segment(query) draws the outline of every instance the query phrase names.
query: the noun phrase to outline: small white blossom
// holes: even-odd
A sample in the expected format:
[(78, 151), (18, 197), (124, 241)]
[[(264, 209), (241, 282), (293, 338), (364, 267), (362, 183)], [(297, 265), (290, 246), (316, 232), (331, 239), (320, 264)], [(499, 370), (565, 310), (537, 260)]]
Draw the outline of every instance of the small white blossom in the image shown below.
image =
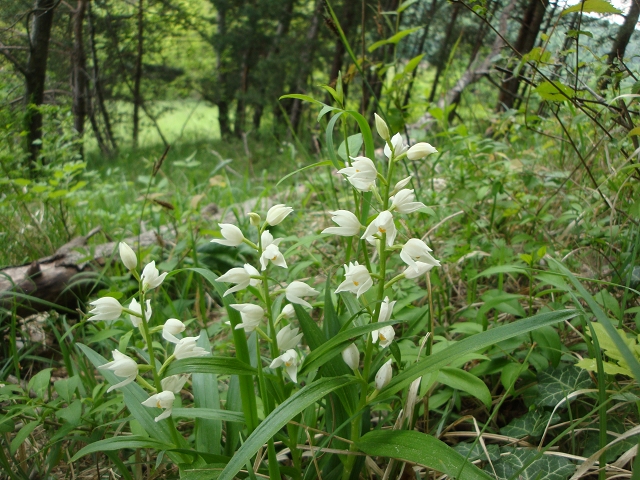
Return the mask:
[(94, 309), (89, 311), (88, 313), (94, 316), (88, 319), (92, 321), (104, 320), (109, 321), (118, 319), (122, 313), (123, 308), (119, 301), (112, 297), (103, 297), (90, 303), (90, 305), (94, 306)]
[(411, 267), (415, 268), (417, 262), (425, 263), (432, 266), (440, 266), (440, 262), (433, 257), (430, 253), (432, 250), (426, 244), (426, 243), (419, 239), (411, 239), (406, 242), (401, 251), (400, 258)]
[(143, 291), (147, 291), (155, 288), (161, 285), (168, 273), (168, 271), (160, 275), (158, 270), (155, 266), (155, 261), (153, 261), (148, 264), (144, 268), (141, 276), (142, 286)]
[(237, 285), (224, 292), (223, 296), (237, 292), (246, 288), (250, 285), (252, 286), (256, 286), (260, 284), (261, 280), (251, 277), (260, 276), (260, 274), (257, 269), (248, 263), (241, 267), (232, 268), (223, 275), (218, 278), (218, 281), (228, 283), (236, 283)]
[(163, 413), (155, 418), (156, 423), (157, 422), (171, 416), (173, 404), (175, 399), (175, 394), (171, 391), (166, 390), (159, 393), (152, 395), (145, 401), (141, 404), (147, 407), (153, 407), (165, 409)]
[[(128, 308), (133, 311), (141, 315), (141, 307), (135, 298), (133, 298)], [(146, 302), (145, 315), (147, 323), (150, 319), (152, 314), (151, 304), (151, 300), (147, 298)], [(131, 321), (134, 327), (139, 328), (142, 322), (142, 318), (131, 314), (129, 314), (130, 321)]]
[(367, 227), (361, 239), (365, 239), (370, 243), (375, 244), (375, 239), (374, 235), (378, 234), (381, 239), (383, 234), (386, 234), (386, 244), (390, 247), (392, 246), (396, 238), (397, 232), (393, 219), (393, 215), (387, 209), (378, 215)]
[(358, 370), (359, 366), (359, 352), (357, 346), (353, 343), (346, 348), (342, 351), (342, 357), (345, 363), (354, 371)]
[(115, 389), (120, 388), (134, 381), (138, 374), (138, 365), (134, 360), (117, 350), (113, 350), (112, 352), (114, 360), (98, 367), (113, 371), (114, 374), (119, 377), (127, 377), (124, 381), (111, 386), (107, 391), (107, 393)]
[(218, 224), (221, 230), (221, 234), (225, 239), (214, 239), (210, 241), (213, 243), (217, 243), (222, 245), (234, 247), (238, 246), (244, 242), (244, 236), (241, 230), (236, 226), (232, 224)]
[(381, 367), (376, 374), (375, 379), (376, 390), (380, 391), (386, 386), (387, 386), (390, 381), (392, 377), (391, 359), (384, 363)]
[(292, 304), (286, 304), (282, 311), (282, 314), (285, 318), (290, 319), (294, 317), (295, 315), (295, 310)]
[(411, 182), (412, 177), (410, 174), (410, 176), (403, 179), (397, 182), (392, 192), (389, 192), (391, 196), (395, 195)]
[(277, 368), (284, 365), (287, 373), (293, 382), (297, 384), (297, 371), (300, 361), (297, 353), (294, 349), (290, 349), (278, 357), (274, 359), (270, 365), (270, 368)]
[(163, 391), (170, 391), (176, 394), (180, 393), (183, 387), (189, 378), (189, 374), (185, 375), (174, 375), (166, 377), (161, 380), (161, 384)]
[(184, 358), (199, 357), (209, 355), (208, 351), (201, 347), (196, 346), (196, 343), (200, 336), (195, 337), (185, 337), (179, 340), (174, 350), (174, 357), (179, 360)]
[[(389, 302), (389, 297), (385, 297), (384, 301), (380, 304), (380, 311), (378, 319), (378, 322), (385, 322), (390, 320), (394, 306), (397, 301)], [(379, 338), (379, 334), (380, 330), (376, 330), (371, 332), (373, 342), (376, 343)], [(380, 344), (384, 347), (387, 346)]]
[(164, 323), (162, 333), (163, 338), (172, 343), (177, 344), (181, 341), (174, 336), (184, 331), (186, 327), (183, 322), (179, 320), (174, 318), (170, 318)]
[(262, 271), (266, 270), (269, 260), (275, 265), (284, 268), (288, 268), (284, 257), (275, 243), (273, 243), (265, 248), (260, 258), (261, 267)]
[(409, 279), (413, 279), (425, 274), (435, 266), (431, 264), (420, 262), (415, 262), (415, 265), (407, 267), (404, 272), (405, 278)]
[(266, 221), (269, 225), (274, 226), (280, 224), (294, 209), (290, 207), (287, 207), (283, 204), (278, 204), (270, 208), (267, 214)]
[(343, 291), (348, 291), (354, 293), (358, 297), (367, 291), (373, 284), (370, 274), (364, 265), (360, 265), (356, 262), (345, 266), (345, 279), (338, 287), (335, 292), (336, 294)]
[(243, 328), (247, 334), (255, 330), (263, 319), (265, 313), (263, 308), (257, 305), (251, 304), (231, 304), (230, 306), (236, 310), (239, 311), (242, 319), (242, 323), (236, 325), (235, 329)]
[(337, 172), (346, 175), (347, 179), (357, 190), (365, 192), (371, 190), (375, 183), (377, 176), (377, 171), (373, 162), (370, 158), (359, 156), (361, 157), (352, 157), (352, 163), (350, 167), (345, 167)]
[(401, 135), (398, 133), (391, 138), (391, 143), (394, 149), (392, 156), (392, 151), (388, 144), (385, 144), (384, 149), (384, 154), (390, 161), (392, 157), (396, 158), (406, 151), (408, 147), (404, 145), (403, 139)]
[(422, 208), (426, 207), (422, 202), (418, 202), (414, 201), (415, 197), (414, 190), (410, 189), (402, 189), (395, 195), (389, 198), (392, 202), (391, 209), (395, 209), (400, 213), (407, 214), (412, 213)]
[(287, 299), (291, 303), (305, 306), (311, 308), (311, 304), (299, 297), (308, 296), (316, 296), (321, 293), (304, 283), (299, 281), (294, 281), (287, 286), (285, 290), (286, 291), (285, 295)]
[(388, 127), (385, 121), (375, 113), (374, 112), (375, 123), (376, 129), (381, 138), (385, 140), (386, 141), (390, 140), (390, 136)]
[(437, 153), (436, 149), (428, 143), (424, 142), (420, 142), (412, 146), (407, 152), (407, 158), (410, 160), (417, 160), (425, 157), (433, 153)]
[(333, 222), (340, 226), (338, 227), (330, 227), (325, 229), (320, 233), (333, 234), (343, 236), (351, 236), (358, 235), (362, 227), (358, 219), (352, 212), (345, 210), (338, 210), (331, 213)]
[(122, 261), (125, 266), (129, 270), (135, 270), (137, 267), (137, 258), (135, 252), (124, 242), (119, 242), (119, 253)]
[(280, 330), (277, 335), (277, 345), (279, 350), (284, 351), (291, 349), (297, 346), (301, 339), (303, 335), (302, 333), (298, 334), (299, 329), (290, 327), (292, 326), (287, 325)]
[(375, 341), (379, 341), (379, 345), (383, 348), (385, 348), (391, 344), (395, 336), (395, 332), (392, 326), (389, 325), (375, 331), (377, 337)]

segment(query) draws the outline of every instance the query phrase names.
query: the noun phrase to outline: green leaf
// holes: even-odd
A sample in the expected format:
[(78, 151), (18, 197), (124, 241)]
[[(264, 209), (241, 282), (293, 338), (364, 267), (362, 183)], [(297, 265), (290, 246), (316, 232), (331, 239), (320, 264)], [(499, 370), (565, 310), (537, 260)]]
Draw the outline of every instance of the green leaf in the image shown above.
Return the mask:
[(500, 433), (506, 436), (517, 438), (523, 438), (530, 436), (536, 439), (540, 438), (550, 420), (552, 425), (560, 421), (560, 416), (556, 414), (552, 417), (551, 412), (548, 412), (535, 410), (527, 413), (521, 417), (513, 419), (508, 425), (500, 429)]
[[(452, 447), (470, 462), (477, 460), (487, 461), (487, 456), (479, 442), (462, 442)], [(500, 458), (500, 454), (499, 447), (496, 445), (490, 444), (486, 446), (487, 452), (491, 461), (495, 461)]]
[(575, 94), (574, 90), (566, 86), (559, 81), (543, 81), (534, 90), (543, 100), (556, 101), (564, 101), (572, 98)]
[[(573, 473), (576, 467), (566, 458), (554, 455), (545, 455), (540, 458), (535, 460), (522, 471), (522, 467), (536, 457), (539, 452), (535, 449), (516, 448), (508, 447), (501, 447), (502, 454), (499, 460), (493, 463), (497, 476), (498, 480), (509, 480), (515, 478), (522, 480), (565, 480)], [(484, 469), (491, 472), (491, 466), (486, 466)]]
[(438, 374), (438, 381), (443, 384), (458, 390), (463, 391), (479, 399), (489, 408), (492, 402), (492, 397), (488, 388), (484, 382), (472, 374), (468, 372), (458, 368), (443, 367)]
[(501, 273), (513, 273), (526, 274), (527, 272), (526, 268), (522, 266), (518, 265), (501, 265), (488, 268), (474, 277), (469, 280), (471, 281), (483, 276), (489, 276)]
[(297, 174), (307, 170), (319, 167), (332, 165), (331, 161), (327, 160), (327, 161), (318, 162), (301, 168), (294, 171), (282, 177), (276, 185), (276, 187), (282, 183), (289, 178)]
[(546, 326), (532, 332), (532, 338), (537, 343), (545, 357), (549, 359), (553, 367), (557, 367), (560, 361), (562, 353), (562, 342), (556, 330), (550, 326)]
[(206, 408), (172, 408), (172, 417), (177, 418), (190, 418), (225, 421), (239, 423), (245, 423), (245, 418), (241, 413), (218, 409)]
[(417, 431), (377, 430), (366, 434), (356, 443), (357, 447), (369, 456), (376, 456), (389, 457), (426, 466), (439, 472), (443, 472), (450, 477), (460, 480), (488, 480), (493, 478), (469, 462), (459, 453), (441, 441), (432, 436)]
[(615, 14), (620, 14), (624, 12), (616, 8), (610, 3), (604, 0), (586, 0), (582, 3), (579, 3), (563, 10), (560, 15), (563, 16), (573, 12), (592, 13)]
[[(194, 373), (192, 376), (192, 387), (194, 399), (194, 404), (197, 409), (202, 409), (208, 411), (214, 411), (220, 408), (218, 376), (210, 373)], [(214, 454), (221, 454), (222, 425), (222, 419), (216, 418), (211, 419), (198, 417), (195, 417), (195, 435), (196, 449), (199, 451)], [(211, 347), (206, 330), (202, 330), (196, 345), (211, 352)], [(177, 409), (174, 409), (172, 414), (175, 418)], [(233, 415), (240, 415), (234, 412)]]
[(312, 351), (305, 359), (303, 364), (300, 369), (300, 374), (304, 374), (314, 369), (318, 368), (341, 353), (344, 349), (358, 337), (367, 334), (372, 331), (377, 330), (383, 327), (399, 323), (398, 319), (392, 321), (371, 323), (366, 325), (353, 328), (339, 333)]
[(74, 425), (78, 425), (80, 422), (82, 414), (82, 403), (80, 399), (77, 399), (65, 408), (57, 411), (55, 415), (57, 418), (61, 418)]
[(397, 44), (401, 40), (407, 36), (423, 28), (424, 27), (418, 26), (420, 27), (416, 27), (409, 29), (400, 31), (395, 34), (387, 39), (378, 41), (371, 45), (368, 49), (369, 52), (372, 52), (381, 46), (388, 44)]
[(164, 375), (168, 376), (185, 373), (204, 373), (220, 375), (254, 375), (258, 372), (254, 368), (241, 361), (236, 358), (215, 356), (211, 357), (187, 358), (175, 361), (170, 364)]
[(528, 332), (544, 326), (568, 320), (580, 314), (577, 310), (560, 310), (562, 311), (548, 312), (535, 315), (529, 318), (491, 329), (464, 339), (450, 346), (446, 349), (436, 353), (407, 368), (390, 381), (388, 386), (381, 391), (377, 398), (381, 399), (389, 397), (399, 390), (407, 386), (417, 378), (446, 366), (455, 358), (477, 351), (505, 340)]
[(578, 367), (570, 365), (546, 371), (538, 373), (538, 396), (536, 402), (537, 405), (554, 407), (567, 396), (575, 391), (594, 387), (590, 376), (587, 371)]
[(307, 95), (299, 94), (288, 94), (280, 97), (279, 98), (280, 100), (289, 98), (292, 99), (297, 99), (305, 101), (319, 105), (325, 106), (327, 105)]
[(424, 56), (426, 54), (421, 54), (411, 59), (404, 68), (403, 73), (406, 74), (410, 73), (417, 68), (417, 67)]
[(40, 421), (36, 420), (26, 424), (21, 428), (13, 439), (10, 444), (10, 451), (11, 455), (14, 455), (20, 446), (40, 423)]
[[(361, 133), (357, 133), (348, 137), (347, 141), (348, 145), (349, 152), (349, 156), (357, 156), (361, 150), (363, 142), (363, 138)], [(347, 156), (346, 145), (344, 140), (338, 148), (338, 155), (345, 161), (347, 161)]]
[(28, 383), (28, 390), (33, 390), (39, 398), (43, 398), (46, 390), (48, 389), (51, 377), (51, 372), (54, 368), (47, 368), (42, 370), (32, 377)]
[(329, 393), (354, 382), (353, 378), (338, 377), (334, 378), (322, 378), (304, 387), (279, 405), (254, 431), (237, 451), (220, 475), (220, 480), (232, 480), (235, 476), (266, 442), (270, 439), (294, 417)]
[(167, 444), (149, 437), (145, 437), (132, 435), (133, 436), (118, 436), (98, 441), (90, 444), (80, 450), (71, 458), (70, 462), (75, 462), (80, 458), (88, 454), (105, 451), (111, 451), (125, 449), (152, 448), (158, 450), (168, 450), (175, 447), (173, 445)]

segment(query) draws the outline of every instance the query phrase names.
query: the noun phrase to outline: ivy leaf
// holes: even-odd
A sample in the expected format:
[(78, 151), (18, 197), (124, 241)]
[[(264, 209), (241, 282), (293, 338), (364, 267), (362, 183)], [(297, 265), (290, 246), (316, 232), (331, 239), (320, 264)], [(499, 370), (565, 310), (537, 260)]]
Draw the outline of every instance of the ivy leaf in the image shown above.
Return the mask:
[[(498, 480), (507, 480), (513, 478), (517, 478), (521, 480), (566, 480), (574, 471), (576, 467), (567, 458), (556, 456), (544, 455), (540, 458), (534, 461), (523, 470), (522, 467), (536, 457), (538, 450), (521, 448), (503, 447), (501, 450), (502, 454), (499, 460), (493, 463)], [(491, 467), (487, 466), (485, 470), (490, 471)]]
[(523, 438), (529, 436), (535, 438), (539, 438), (543, 433), (551, 418), (551, 424), (554, 424), (560, 421), (560, 416), (555, 413), (552, 419), (551, 412), (541, 412), (536, 410), (536, 411), (529, 412), (521, 417), (513, 419), (508, 425), (500, 429), (500, 433), (506, 436), (517, 438)]
[(554, 407), (563, 399), (571, 393), (577, 390), (593, 387), (591, 379), (587, 371), (572, 365), (549, 370), (538, 374), (538, 390), (539, 394), (536, 403), (541, 406), (549, 406)]
[[(470, 462), (473, 462), (477, 460), (487, 461), (487, 456), (479, 442), (462, 442), (452, 447)], [(498, 445), (485, 445), (489, 455), (489, 459), (493, 462), (497, 461), (500, 457), (500, 450)]]

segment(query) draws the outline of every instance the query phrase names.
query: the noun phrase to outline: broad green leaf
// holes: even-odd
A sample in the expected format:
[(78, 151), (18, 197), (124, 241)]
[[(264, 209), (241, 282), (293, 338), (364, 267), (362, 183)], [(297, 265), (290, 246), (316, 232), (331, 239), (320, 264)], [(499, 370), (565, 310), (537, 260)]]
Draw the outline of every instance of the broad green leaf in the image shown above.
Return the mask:
[(383, 389), (378, 396), (378, 399), (387, 398), (399, 390), (408, 386), (413, 380), (430, 372), (438, 370), (451, 363), (452, 359), (477, 351), (505, 340), (523, 334), (541, 327), (545, 325), (549, 325), (568, 320), (580, 314), (577, 310), (563, 310), (562, 311), (548, 312), (535, 315), (529, 318), (491, 329), (464, 339), (451, 345), (447, 349), (434, 354), (409, 367), (392, 379), (388, 386)]
[(80, 377), (76, 375), (66, 379), (57, 380), (54, 384), (54, 388), (58, 394), (65, 402), (70, 403), (72, 397), (80, 384)]
[(415, 431), (385, 430), (376, 430), (365, 434), (356, 444), (358, 448), (368, 455), (394, 458), (426, 466), (439, 472), (443, 472), (450, 477), (460, 480), (488, 480), (493, 478), (469, 462), (459, 453), (443, 442), (430, 435)]
[(40, 421), (36, 420), (23, 425), (18, 432), (15, 437), (11, 440), (10, 447), (10, 451), (11, 455), (14, 455), (20, 446), (40, 423)]
[(99, 332), (94, 335), (87, 340), (87, 344), (99, 343), (111, 337), (120, 337), (124, 333), (123, 330), (117, 329), (107, 329)]
[[(633, 377), (633, 373), (629, 369), (621, 367), (615, 363), (603, 361), (603, 368), (605, 373), (611, 375), (624, 375), (629, 377)], [(594, 372), (598, 371), (596, 359), (589, 358), (585, 358), (574, 365), (587, 370)]]
[(417, 68), (417, 67), (424, 56), (426, 54), (421, 54), (411, 59), (404, 68), (403, 73), (406, 74), (410, 73)]
[(561, 417), (555, 413), (552, 420), (551, 412), (535, 410), (527, 413), (521, 417), (515, 418), (506, 426), (500, 429), (500, 433), (506, 436), (517, 438), (523, 438), (530, 436), (536, 439), (541, 437), (551, 418), (551, 425), (558, 423)]
[(80, 399), (77, 399), (68, 406), (57, 411), (55, 415), (58, 418), (65, 420), (71, 424), (78, 425), (80, 422), (82, 414), (82, 403)]
[[(192, 376), (192, 386), (195, 408), (210, 411), (217, 411), (220, 407), (218, 376), (210, 373), (194, 373)], [(222, 418), (204, 418), (195, 416), (195, 435), (196, 449), (203, 452), (214, 454), (221, 454), (222, 422)], [(197, 346), (201, 347), (210, 352), (211, 352), (211, 347), (206, 330), (201, 330), (200, 337), (197, 341)], [(175, 418), (177, 409), (174, 409), (172, 414)], [(233, 415), (238, 415), (235, 411)]]
[(624, 12), (616, 8), (610, 3), (605, 0), (586, 0), (582, 3), (579, 3), (565, 9), (561, 12), (561, 16), (574, 12), (591, 13), (614, 14), (620, 14)]
[(209, 357), (189, 358), (173, 361), (166, 370), (165, 376), (168, 376), (185, 373), (206, 373), (220, 375), (255, 375), (257, 370), (234, 357), (226, 357), (215, 356)]
[(363, 142), (363, 138), (361, 133), (357, 133), (348, 137), (346, 145), (344, 140), (338, 148), (338, 155), (345, 161), (347, 161), (347, 153), (346, 148), (348, 143), (349, 156), (354, 157), (358, 155), (362, 147)]
[(479, 399), (489, 408), (492, 402), (492, 396), (486, 384), (480, 379), (467, 371), (457, 368), (443, 367), (438, 374), (438, 381), (443, 384), (455, 389), (465, 392)]
[[(566, 480), (574, 471), (576, 467), (571, 461), (563, 457), (552, 455), (545, 455), (535, 460), (522, 471), (520, 471), (524, 465), (530, 462), (539, 452), (535, 449), (516, 448), (508, 447), (501, 447), (502, 454), (499, 460), (493, 463), (498, 480), (509, 480), (515, 478), (522, 480)], [(491, 466), (484, 467), (486, 471), (492, 472)]]
[(333, 130), (338, 120), (345, 112), (342, 110), (340, 110), (330, 119), (327, 125), (325, 132), (326, 147), (326, 151), (332, 163), (336, 169), (340, 169), (341, 167), (335, 151), (333, 140)]
[(562, 342), (556, 330), (550, 326), (546, 326), (532, 332), (532, 337), (541, 349), (543, 354), (549, 359), (553, 367), (557, 367), (560, 361), (562, 353)]
[(245, 423), (244, 415), (239, 413), (225, 410), (208, 408), (172, 408), (172, 417), (177, 418), (191, 418), (213, 420), (218, 420), (230, 422), (241, 423)]
[[(452, 447), (470, 462), (477, 460), (487, 461), (487, 456), (479, 442), (462, 442)], [(488, 452), (490, 461), (494, 461), (500, 458), (500, 453), (498, 445), (489, 444), (485, 446)]]
[(341, 353), (347, 346), (360, 336), (389, 325), (394, 325), (400, 322), (397, 320), (392, 321), (371, 323), (363, 326), (353, 328), (339, 333), (312, 351), (305, 359), (303, 364), (300, 369), (300, 374), (308, 373), (311, 370), (318, 368)]
[(566, 86), (559, 81), (543, 81), (534, 90), (543, 100), (554, 101), (564, 101), (571, 98), (575, 95), (575, 91), (569, 87)]
[(593, 384), (587, 371), (578, 367), (571, 365), (545, 371), (538, 374), (538, 396), (536, 402), (537, 405), (554, 407), (567, 396), (575, 391), (588, 388), (592, 388)]
[(256, 453), (270, 439), (294, 417), (307, 408), (328, 394), (355, 381), (353, 378), (337, 377), (335, 378), (321, 378), (306, 386), (294, 394), (277, 407), (253, 432), (244, 442), (218, 477), (222, 480), (232, 480), (235, 476)]
[(71, 458), (70, 462), (74, 462), (85, 455), (98, 452), (119, 450), (127, 448), (129, 449), (148, 448), (159, 450), (168, 450), (175, 447), (173, 445), (167, 444), (149, 437), (142, 437), (133, 435), (131, 436), (119, 436), (97, 441), (86, 446), (79, 451)]
[(28, 383), (28, 390), (33, 390), (39, 398), (43, 398), (45, 391), (48, 389), (51, 377), (51, 372), (54, 368), (47, 368), (42, 370), (32, 377)]
[(488, 268), (471, 279), (469, 280), (474, 280), (480, 277), (485, 276), (489, 276), (501, 273), (513, 273), (526, 274), (527, 271), (526, 268), (520, 265), (501, 265)]

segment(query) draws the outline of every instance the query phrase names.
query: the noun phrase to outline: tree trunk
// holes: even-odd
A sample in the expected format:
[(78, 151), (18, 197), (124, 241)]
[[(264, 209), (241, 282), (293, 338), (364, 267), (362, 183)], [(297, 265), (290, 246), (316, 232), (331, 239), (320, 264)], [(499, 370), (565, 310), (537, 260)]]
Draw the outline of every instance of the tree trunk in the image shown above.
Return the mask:
[(142, 72), (142, 68), (144, 49), (144, 0), (138, 0), (137, 38), (137, 53), (134, 74), (133, 97), (133, 128), (132, 141), (134, 149), (138, 147), (139, 137), (139, 112), (142, 105), (141, 88)]
[[(343, 8), (342, 15), (337, 18), (341, 19), (340, 25), (346, 38), (349, 40), (356, 25), (357, 17), (357, 6), (358, 2), (355, 0), (346, 0)], [(342, 68), (346, 49), (341, 39), (338, 37), (336, 40), (333, 58), (329, 75), (329, 84), (333, 85), (337, 79), (339, 73)]]
[[(531, 51), (535, 44), (548, 4), (548, 0), (529, 0), (522, 22), (518, 37), (514, 45), (515, 50), (519, 55), (523, 55)], [(507, 78), (503, 80), (501, 89), (498, 98), (497, 111), (506, 111), (512, 108), (517, 97), (520, 81), (520, 77), (518, 74), (510, 73)]]
[[(87, 110), (87, 84), (86, 61), (84, 49), (83, 34), (83, 27), (86, 8), (86, 0), (78, 0), (76, 10), (73, 16), (73, 26), (74, 40), (72, 60), (72, 85), (73, 99), (72, 110), (74, 118), (74, 127), (82, 143), (84, 132), (84, 127)], [(83, 155), (83, 147), (81, 142), (80, 148), (81, 157)]]
[[(317, 45), (317, 39), (319, 30), (320, 18), (324, 0), (316, 0), (313, 13), (311, 19), (309, 29), (306, 36), (306, 45), (309, 47), (301, 54), (300, 63), (301, 66), (299, 70), (296, 88), (296, 92), (304, 92), (307, 80), (312, 70), (312, 61)], [(297, 132), (302, 113), (302, 102), (298, 99), (294, 99), (291, 107), (290, 120), (293, 130)]]
[[(220, 134), (222, 138), (231, 136), (231, 130), (229, 116), (229, 104), (227, 98), (228, 91), (227, 86), (228, 81), (226, 73), (223, 66), (223, 55), (222, 48), (216, 47), (216, 65), (219, 89), (223, 93), (218, 95), (220, 98), (215, 99), (214, 103), (218, 106), (218, 119)], [(219, 35), (223, 38), (226, 34), (226, 7), (221, 5), (216, 5), (217, 9), (217, 26)]]
[(26, 112), (25, 116), (26, 142), (25, 146), (29, 155), (30, 167), (32, 171), (36, 167), (41, 146), (43, 118), (39, 108), (43, 103), (50, 35), (54, 16), (55, 0), (36, 0), (33, 12), (33, 19), (31, 27), (30, 43), (25, 78), (25, 100)]
[(625, 18), (623, 25), (619, 28), (611, 50), (608, 56), (607, 63), (610, 65), (606, 72), (601, 78), (599, 85), (599, 89), (605, 89), (611, 81), (611, 76), (614, 71), (613, 63), (615, 59), (623, 59), (627, 46), (634, 31), (640, 16), (640, 2), (637, 0), (632, 0), (630, 9)]
[(437, 68), (432, 87), (428, 101), (432, 103), (435, 98), (440, 77), (445, 67), (450, 51), (451, 38), (453, 34), (453, 29), (461, 8), (460, 4), (456, 3), (453, 7), (453, 10), (451, 14), (451, 18), (448, 24), (443, 42), (439, 52)]

